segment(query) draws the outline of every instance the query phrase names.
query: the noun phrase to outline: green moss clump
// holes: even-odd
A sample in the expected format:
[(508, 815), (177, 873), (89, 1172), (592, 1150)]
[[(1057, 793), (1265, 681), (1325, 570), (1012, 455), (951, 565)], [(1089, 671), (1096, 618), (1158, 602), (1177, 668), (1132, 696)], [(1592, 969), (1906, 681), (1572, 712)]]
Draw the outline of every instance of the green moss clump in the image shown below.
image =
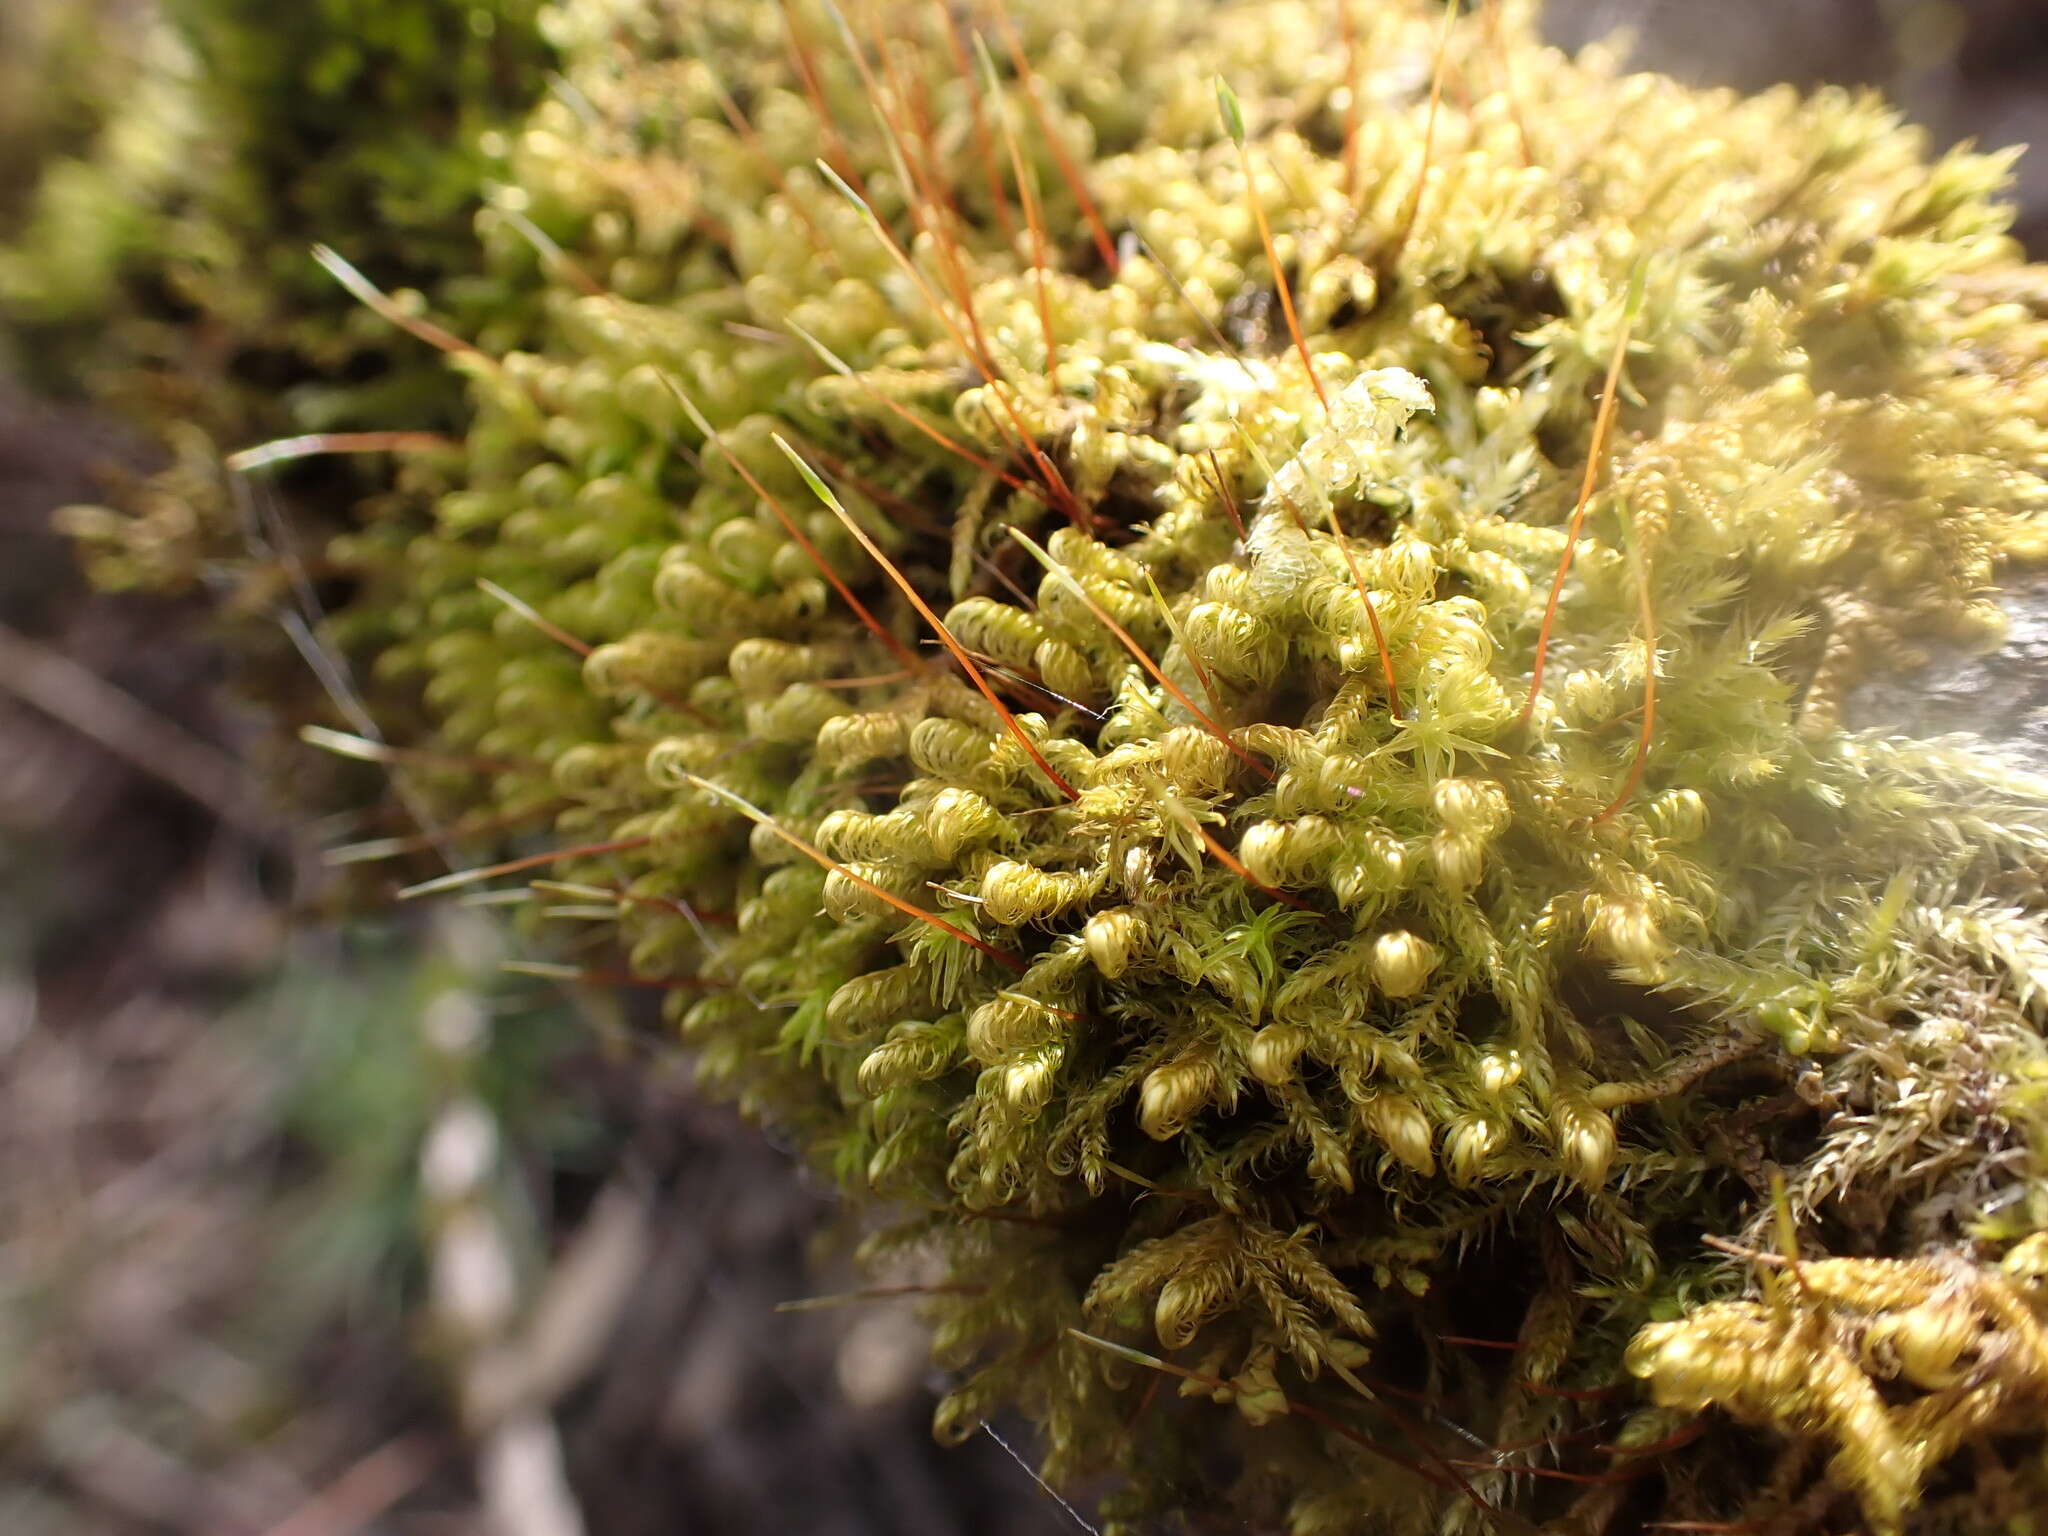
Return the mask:
[[(359, 583), (334, 632), (389, 699), (418, 698), (435, 721), (409, 788), (454, 821), (550, 817), (551, 876), (615, 908), (619, 940), (717, 1086), (797, 1133), (816, 1162), (896, 1215), (872, 1255), (925, 1254), (940, 1357), (962, 1374), (938, 1419), (955, 1436), (1009, 1405), (1040, 1423), (1052, 1478), (1117, 1473), (1111, 1523), (1210, 1509), (1288, 1532), (1634, 1529), (1652, 1519), (1831, 1529), (1839, 1505), (1875, 1528), (1988, 1529), (2039, 1502), (2048, 1363), (2041, 1168), (2048, 786), (1969, 746), (1845, 733), (1841, 690), (1932, 642), (1995, 640), (1998, 562), (2039, 553), (2048, 494), (2048, 286), (2004, 238), (2003, 156), (1941, 157), (1867, 97), (1703, 92), (1538, 47), (1521, 12), (1456, 20), (1393, 1), (1361, 7), (1348, 42), (1329, 6), (1014, 0), (981, 65), (939, 7), (659, 6), (568, 0), (550, 15), (568, 79), (520, 133), (502, 198), (564, 247), (543, 274), (516, 228), (490, 230), (501, 269), (544, 289), (539, 343), (463, 357), (474, 409), (459, 467), (424, 456), (331, 557)], [(959, 666), (865, 541), (942, 617)], [(1595, 431), (1606, 368), (1624, 358), (1612, 436)], [(1241, 155), (1216, 108), (1220, 76), (1249, 128)], [(1537, 687), (1552, 577), (1572, 550)], [(1577, 545), (1567, 536), (1589, 460), (1597, 473)]]

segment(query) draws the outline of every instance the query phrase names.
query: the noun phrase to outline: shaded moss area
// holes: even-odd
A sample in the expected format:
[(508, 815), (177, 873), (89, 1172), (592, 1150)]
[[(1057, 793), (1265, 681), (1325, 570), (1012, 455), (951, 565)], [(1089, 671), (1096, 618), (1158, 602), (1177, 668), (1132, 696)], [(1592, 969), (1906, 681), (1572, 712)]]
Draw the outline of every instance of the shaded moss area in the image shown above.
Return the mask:
[[(45, 151), (33, 187), (16, 193), (18, 230), (0, 250), (0, 300), (8, 309), (10, 360), (22, 379), (59, 395), (83, 389), (151, 430), (179, 467), (116, 492), (126, 515), (150, 531), (114, 541), (89, 520), (77, 531), (100, 544), (96, 575), (114, 585), (189, 586), (247, 553), (247, 517), (220, 480), (218, 458), (235, 447), (285, 434), (397, 423), (438, 431), (460, 418), (459, 390), (367, 316), (307, 257), (312, 244), (329, 241), (400, 286), (432, 285), (476, 323), (518, 307), (507, 287), (462, 279), (476, 267), (473, 223), (493, 161), (486, 134), (516, 118), (539, 93), (550, 52), (538, 33), (536, 0), (482, 0), (468, 5), (323, 2), (291, 8), (165, 0), (159, 5), (26, 10), (19, 56), (49, 72), (33, 93)], [(344, 501), (366, 487), (344, 479), (326, 499)]]

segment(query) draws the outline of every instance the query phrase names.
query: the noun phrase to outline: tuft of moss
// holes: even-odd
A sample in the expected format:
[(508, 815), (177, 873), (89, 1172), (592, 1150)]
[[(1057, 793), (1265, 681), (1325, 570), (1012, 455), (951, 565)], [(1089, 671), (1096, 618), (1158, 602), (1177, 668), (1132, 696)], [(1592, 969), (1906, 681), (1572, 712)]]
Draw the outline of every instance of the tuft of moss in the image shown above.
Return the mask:
[(1115, 1475), (1111, 1527), (1214, 1510), (1287, 1532), (1636, 1529), (1649, 1520), (1988, 1530), (2039, 1503), (2048, 1352), (2043, 1173), (2048, 785), (1970, 745), (1845, 732), (1842, 690), (1939, 642), (1995, 642), (1999, 563), (2041, 554), (2048, 467), (2048, 281), (2005, 239), (2004, 155), (1941, 156), (1867, 96), (1702, 92), (1538, 46), (1523, 7), (1012, 0), (1006, 9), (562, 0), (547, 16), (566, 76), (518, 135), (485, 232), (496, 277), (542, 317), (533, 344), (461, 353), (472, 413), (460, 452), (415, 455), (328, 558), (356, 584), (333, 629), (397, 719), (424, 719), (406, 789), (452, 822), (551, 827), (508, 852), (552, 858), (540, 902), (602, 908), (711, 1084), (793, 1132), (815, 1162), (889, 1215), (870, 1257), (930, 1270), (946, 1436), (1014, 1406), (1040, 1424), (1051, 1479)]

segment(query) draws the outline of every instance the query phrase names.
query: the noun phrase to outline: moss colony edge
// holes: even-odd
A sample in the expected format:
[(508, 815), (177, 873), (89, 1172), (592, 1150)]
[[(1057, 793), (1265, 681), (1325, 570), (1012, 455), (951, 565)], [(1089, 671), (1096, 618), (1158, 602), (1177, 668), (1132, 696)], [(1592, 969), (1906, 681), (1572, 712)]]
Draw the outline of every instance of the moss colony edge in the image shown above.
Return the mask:
[(356, 592), (333, 626), (387, 724), (418, 720), (405, 786), (453, 826), (551, 828), (509, 848), (603, 907), (713, 1084), (798, 1135), (814, 1161), (894, 1215), (870, 1255), (930, 1278), (949, 1434), (1016, 1406), (1038, 1422), (1053, 1480), (1116, 1474), (1104, 1517), (1130, 1531), (1215, 1510), (1288, 1532), (1638, 1529), (1648, 1521), (1728, 1521), (1773, 1530), (1997, 1529), (2048, 1494), (2043, 1002), (2048, 786), (1962, 744), (1848, 734), (1836, 709), (1858, 673), (1999, 634), (1998, 563), (2039, 551), (2048, 493), (2048, 281), (2003, 238), (2002, 156), (1941, 157), (1867, 97), (1701, 92), (1540, 48), (1516, 4), (1458, 17), (1408, 3), (644, 4), (567, 0), (545, 18), (566, 72), (506, 151), (485, 231), (493, 270), (545, 316), (528, 348), (454, 351), (474, 412), (461, 446), (403, 456), (394, 493), (330, 552)]

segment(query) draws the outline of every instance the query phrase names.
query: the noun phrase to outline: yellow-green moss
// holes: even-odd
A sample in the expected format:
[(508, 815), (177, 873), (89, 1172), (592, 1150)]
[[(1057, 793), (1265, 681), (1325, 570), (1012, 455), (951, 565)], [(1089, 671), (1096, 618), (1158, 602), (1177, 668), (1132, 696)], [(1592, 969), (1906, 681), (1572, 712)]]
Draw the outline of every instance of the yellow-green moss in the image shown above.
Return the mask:
[[(501, 274), (542, 293), (545, 340), (464, 362), (474, 413), (460, 458), (422, 457), (333, 558), (360, 583), (335, 637), (369, 664), (374, 699), (426, 701), (446, 764), (407, 775), (450, 820), (553, 812), (541, 849), (623, 844), (550, 871), (610, 901), (633, 970), (659, 982), (707, 1080), (798, 1133), (815, 1160), (901, 1216), (873, 1250), (937, 1255), (937, 1349), (962, 1379), (939, 1413), (948, 1434), (1016, 1405), (1041, 1424), (1052, 1477), (1118, 1473), (1111, 1518), (1215, 1509), (1290, 1532), (1637, 1528), (1644, 1519), (1830, 1523), (1823, 1469), (1873, 1528), (1895, 1529), (1955, 1447), (1926, 1518), (1981, 1530), (2037, 1499), (2048, 1350), (2028, 1242), (2048, 1217), (2038, 1164), (2048, 786), (1964, 745), (1848, 735), (1835, 722), (1843, 688), (1931, 643), (1996, 639), (1998, 562), (2037, 551), (2048, 497), (2048, 303), (2003, 233), (2002, 156), (1925, 157), (1919, 136), (1861, 96), (1705, 93), (1537, 47), (1520, 8), (1454, 22), (1396, 0), (1359, 6), (1349, 48), (1330, 5), (1011, 1), (1030, 87), (990, 12), (991, 97), (928, 6), (795, 7), (795, 38), (775, 6), (567, 0), (548, 22), (571, 67), (519, 136), (485, 233)], [(1532, 707), (1524, 705), (1610, 354), (1629, 328), (1620, 405)], [(1015, 716), (1008, 725), (772, 441), (784, 438), (937, 609)], [(1298, 357), (1248, 200), (1248, 165), (1314, 362)], [(1865, 1266), (1837, 1287), (1780, 1276), (1787, 1242)], [(1048, 267), (1023, 226), (1007, 134), (1045, 214)], [(1250, 129), (1243, 160), (1217, 113), (1221, 76)], [(1733, 1419), (1789, 1438), (1768, 1474)], [(1079, 200), (1082, 186), (1120, 256), (1112, 271)], [(855, 618), (835, 581), (881, 617), (888, 645)], [(1633, 778), (1652, 654), (1656, 717)], [(1427, 103), (1441, 33), (1448, 90)]]

